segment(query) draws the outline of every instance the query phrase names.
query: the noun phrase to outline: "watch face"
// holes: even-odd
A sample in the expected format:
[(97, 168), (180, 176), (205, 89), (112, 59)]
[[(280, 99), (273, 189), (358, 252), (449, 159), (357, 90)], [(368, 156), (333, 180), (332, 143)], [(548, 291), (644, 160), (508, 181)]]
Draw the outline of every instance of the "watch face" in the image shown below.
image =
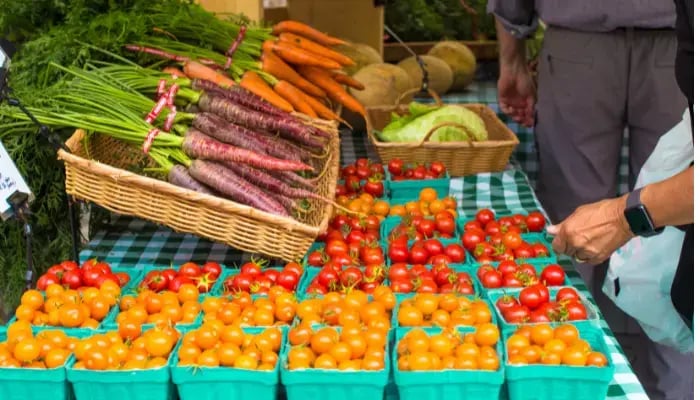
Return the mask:
[(639, 206), (632, 208), (625, 210), (625, 216), (632, 232), (636, 235), (644, 236), (654, 233), (654, 228), (644, 206)]

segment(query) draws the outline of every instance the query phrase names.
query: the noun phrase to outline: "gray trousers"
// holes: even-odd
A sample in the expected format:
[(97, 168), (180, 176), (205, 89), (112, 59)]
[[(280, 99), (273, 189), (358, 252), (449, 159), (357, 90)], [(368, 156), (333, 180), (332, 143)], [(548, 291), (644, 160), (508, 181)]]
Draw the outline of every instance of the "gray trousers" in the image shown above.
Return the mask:
[[(555, 224), (562, 221), (580, 205), (616, 197), (621, 148), (625, 129), (629, 130), (629, 173), (631, 185), (661, 136), (680, 121), (687, 103), (676, 83), (674, 67), (676, 40), (674, 31), (646, 31), (622, 30), (610, 33), (585, 33), (550, 27), (546, 31), (538, 68), (538, 94), (535, 131), (540, 167), (536, 194)], [(578, 265), (578, 269), (608, 322), (622, 344), (651, 399), (691, 399), (693, 395), (693, 356), (680, 354), (669, 348), (650, 342), (634, 321), (615, 306), (601, 290), (608, 264), (600, 266)]]

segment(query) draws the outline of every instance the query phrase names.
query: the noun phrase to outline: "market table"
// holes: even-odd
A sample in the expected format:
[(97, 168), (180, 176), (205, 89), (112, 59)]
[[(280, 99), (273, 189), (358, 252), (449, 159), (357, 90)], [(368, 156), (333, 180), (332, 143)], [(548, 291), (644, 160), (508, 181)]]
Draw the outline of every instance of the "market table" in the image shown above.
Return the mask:
[[(108, 231), (99, 231), (80, 254), (81, 261), (96, 257), (113, 265), (142, 267), (150, 265), (162, 265), (179, 264), (188, 261), (198, 262), (215, 261), (230, 267), (240, 264), (250, 256), (227, 246), (186, 234), (181, 234), (145, 221), (116, 215), (115, 220)], [(460, 209), (466, 214), (474, 214), (478, 208), (491, 208), (498, 213), (519, 213), (543, 209), (534, 194), (527, 176), (514, 162), (505, 172), (484, 174), (451, 180), (450, 194), (457, 199)], [(614, 377), (608, 390), (608, 399), (648, 399), (638, 378), (632, 371), (620, 345), (596, 308), (599, 320), (612, 355), (612, 362), (616, 368)], [(346, 131), (342, 133), (342, 164), (347, 164), (360, 157), (377, 158), (367, 142), (366, 135), (353, 134)], [(566, 270), (574, 286), (594, 304), (592, 297), (569, 259), (563, 259), (559, 261)]]

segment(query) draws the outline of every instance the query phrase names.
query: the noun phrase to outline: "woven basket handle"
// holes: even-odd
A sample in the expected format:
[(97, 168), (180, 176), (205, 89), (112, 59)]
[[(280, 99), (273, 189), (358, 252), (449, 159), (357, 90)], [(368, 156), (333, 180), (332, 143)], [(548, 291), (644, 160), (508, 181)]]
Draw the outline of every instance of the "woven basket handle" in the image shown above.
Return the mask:
[[(396, 106), (400, 105), (402, 100), (408, 95), (410, 95), (418, 93), (422, 91), (421, 88), (415, 88), (407, 91), (402, 94), (397, 100), (395, 104)], [(427, 90), (428, 92), (439, 107), (444, 105), (439, 95), (433, 90), (429, 88)]]
[(434, 133), (441, 128), (449, 126), (453, 127), (458, 128), (466, 132), (470, 140), (465, 141), (469, 144), (470, 148), (476, 139), (476, 135), (467, 127), (461, 124), (453, 122), (443, 122), (432, 127), (427, 133), (421, 142), (420, 142), (414, 147), (419, 147), (429, 140)]

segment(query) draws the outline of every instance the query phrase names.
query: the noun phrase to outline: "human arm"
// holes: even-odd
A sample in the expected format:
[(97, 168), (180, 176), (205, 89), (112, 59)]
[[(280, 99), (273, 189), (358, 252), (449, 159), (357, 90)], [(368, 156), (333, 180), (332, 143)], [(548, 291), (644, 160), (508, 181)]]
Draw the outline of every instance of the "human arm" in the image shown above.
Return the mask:
[(525, 38), (537, 29), (537, 20), (534, 10), (534, 0), (490, 0), (488, 4), (488, 10), (495, 14), (497, 34), (499, 43), (499, 55), (500, 73), (498, 83), (499, 106), (504, 113), (508, 115), (515, 121), (525, 126), (530, 126), (534, 125), (535, 86), (527, 64)]
[(642, 189), (640, 199), (647, 209), (653, 222), (657, 227), (666, 226), (678, 226), (693, 223), (694, 219), (694, 200), (693, 195), (694, 185), (693, 178), (694, 166), (691, 167), (672, 177), (662, 181), (648, 185)]
[[(608, 199), (579, 207), (575, 212), (560, 224), (548, 227), (548, 233), (555, 236), (552, 243), (555, 252), (569, 255), (589, 264), (596, 265), (601, 263), (611, 256), (613, 252), (622, 246), (634, 236), (624, 215), (626, 207), (627, 195), (612, 199)], [(691, 167), (665, 180), (645, 186), (640, 193), (641, 202), (645, 205), (656, 227), (683, 225), (693, 222), (693, 175), (694, 167)]]

